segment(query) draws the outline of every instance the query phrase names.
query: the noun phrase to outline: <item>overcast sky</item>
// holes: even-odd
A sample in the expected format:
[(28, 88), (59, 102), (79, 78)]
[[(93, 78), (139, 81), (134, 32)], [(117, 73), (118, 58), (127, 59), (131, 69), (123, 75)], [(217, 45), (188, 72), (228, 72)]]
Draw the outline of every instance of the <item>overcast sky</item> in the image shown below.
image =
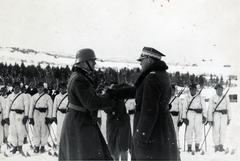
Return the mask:
[(51, 51), (71, 53), (75, 55), (76, 51), (82, 48), (88, 47), (94, 49), (97, 56), (102, 58), (116, 56), (127, 57), (131, 59), (138, 58), (144, 46), (148, 46), (153, 47), (166, 55), (164, 59), (167, 62), (190, 64), (196, 63), (215, 64), (221, 65), (226, 64), (237, 64), (236, 60), (240, 60), (239, 52), (240, 46), (240, 1), (238, 0), (133, 0), (60, 0), (20, 0), (0, 0), (0, 47), (17, 47), (28, 48), (40, 51)]

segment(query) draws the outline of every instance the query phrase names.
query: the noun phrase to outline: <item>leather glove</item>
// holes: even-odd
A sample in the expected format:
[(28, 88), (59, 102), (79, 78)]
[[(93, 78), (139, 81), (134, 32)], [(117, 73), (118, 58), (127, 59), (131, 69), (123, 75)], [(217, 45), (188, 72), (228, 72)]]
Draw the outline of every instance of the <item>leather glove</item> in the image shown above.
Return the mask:
[(208, 121), (209, 125), (209, 126), (213, 126), (213, 121)]
[(184, 121), (178, 121), (177, 125), (178, 127), (182, 126), (183, 122)]
[(29, 120), (29, 124), (32, 124), (34, 127), (35, 123), (33, 118), (29, 118), (30, 122)]
[(135, 110), (128, 110), (128, 114), (131, 115), (135, 113)]
[(1, 124), (3, 127), (5, 124), (6, 123), (4, 119), (2, 119)]
[(22, 120), (23, 125), (26, 125), (28, 118), (28, 116), (24, 116)]
[(205, 124), (207, 122), (207, 118), (204, 116), (202, 116), (202, 124)]
[(228, 120), (227, 123), (228, 126), (230, 124), (230, 120)]
[(45, 118), (45, 123), (46, 125), (51, 124), (51, 119), (46, 117)]
[(184, 118), (183, 121), (186, 126), (190, 125), (189, 124), (189, 120), (186, 118)]
[(109, 89), (111, 88), (107, 89), (106, 93), (109, 94), (109, 95), (111, 98), (112, 99), (116, 97), (117, 97), (118, 93), (117, 95), (117, 90), (113, 89)]
[(146, 146), (146, 143), (143, 142), (138, 140), (137, 143), (137, 147), (142, 148)]
[(55, 117), (53, 117), (52, 120), (54, 122), (57, 124), (57, 118)]
[(6, 124), (10, 125), (10, 121), (9, 118), (6, 118), (5, 120), (5, 124)]

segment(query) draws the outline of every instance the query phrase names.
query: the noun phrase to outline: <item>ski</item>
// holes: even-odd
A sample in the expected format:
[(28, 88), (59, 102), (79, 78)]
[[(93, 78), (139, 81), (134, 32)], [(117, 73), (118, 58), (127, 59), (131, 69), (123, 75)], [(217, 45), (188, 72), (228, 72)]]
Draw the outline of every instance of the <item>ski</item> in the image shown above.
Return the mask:
[(25, 157), (26, 157), (25, 153), (23, 152), (19, 153), (21, 152), (18, 151), (14, 154), (10, 152), (10, 150), (6, 151), (4, 153), (5, 158), (6, 157), (12, 157), (17, 155), (21, 155)]
[(30, 150), (26, 152), (26, 156), (29, 157), (40, 155), (46, 153), (47, 153), (51, 150), (49, 149), (47, 150), (46, 150), (43, 152), (38, 151), (40, 152), (38, 153), (34, 153), (34, 150)]
[(48, 152), (48, 155), (58, 157), (58, 153), (57, 150), (53, 150), (55, 149), (51, 150)]

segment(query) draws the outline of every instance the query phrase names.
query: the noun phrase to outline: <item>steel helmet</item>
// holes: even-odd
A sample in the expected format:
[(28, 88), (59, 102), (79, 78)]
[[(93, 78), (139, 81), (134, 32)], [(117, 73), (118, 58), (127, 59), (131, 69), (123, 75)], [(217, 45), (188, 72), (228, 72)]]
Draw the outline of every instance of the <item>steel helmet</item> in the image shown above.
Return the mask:
[(95, 60), (97, 59), (93, 50), (88, 48), (83, 49), (79, 50), (76, 54), (76, 59), (75, 64), (77, 63), (86, 61), (91, 60)]

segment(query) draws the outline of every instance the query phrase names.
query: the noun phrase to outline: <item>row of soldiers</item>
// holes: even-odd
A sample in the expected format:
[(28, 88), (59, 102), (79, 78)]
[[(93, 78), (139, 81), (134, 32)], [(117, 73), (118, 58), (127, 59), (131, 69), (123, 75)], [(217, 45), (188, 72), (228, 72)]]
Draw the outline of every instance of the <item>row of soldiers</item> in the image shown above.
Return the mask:
[[(51, 131), (49, 125), (54, 122), (60, 126), (57, 126), (57, 140), (60, 140), (61, 125), (63, 121), (66, 111), (66, 107), (68, 102), (67, 95), (67, 85), (64, 83), (59, 84), (59, 89), (60, 93), (53, 100), (47, 92), (43, 82), (38, 83), (36, 87), (37, 91), (33, 96), (26, 92), (26, 88), (19, 82), (15, 82), (12, 86), (13, 88), (12, 93), (8, 95), (3, 94), (1, 90), (0, 105), (0, 119), (1, 123), (0, 130), (0, 146), (3, 144), (4, 138), (6, 143), (6, 137), (10, 136), (13, 148), (10, 152), (14, 154), (18, 151), (22, 154), (22, 148), (24, 141), (28, 135), (29, 128), (30, 127), (33, 135), (33, 139), (34, 153), (45, 152), (45, 147), (48, 142), (48, 138)], [(32, 126), (27, 125), (29, 122)], [(9, 129), (9, 135), (7, 134)]]
[(212, 128), (213, 134), (214, 150), (215, 152), (219, 151), (221, 152), (226, 150), (223, 147), (224, 143), (225, 143), (227, 127), (232, 119), (230, 106), (229, 97), (226, 97), (226, 94), (223, 94), (223, 88), (219, 83), (214, 87), (216, 94), (209, 99), (208, 108), (206, 105), (205, 99), (201, 96), (201, 92), (202, 88), (199, 92), (196, 84), (189, 85), (190, 92), (182, 99), (175, 95), (175, 87), (176, 86), (172, 85), (172, 97), (169, 105), (171, 114), (173, 121), (178, 142), (178, 148), (179, 146), (179, 128), (183, 123), (185, 124), (184, 143), (184, 150), (185, 148), (185, 143), (187, 143), (187, 152), (193, 152), (192, 146), (195, 142), (195, 151), (198, 152), (201, 150), (200, 144), (203, 139), (203, 126), (209, 124)]
[[(15, 82), (13, 85), (13, 92), (7, 96), (3, 94), (0, 98), (0, 118), (1, 122), (0, 131), (0, 145), (2, 145), (3, 139), (8, 135), (3, 131), (8, 131), (7, 128), (9, 126), (11, 140), (11, 144), (13, 145), (12, 153), (16, 153), (16, 151), (22, 152), (22, 146), (29, 130), (28, 123), (31, 124), (33, 136), (34, 153), (44, 152), (51, 130), (49, 128), (50, 124), (54, 122), (57, 124), (57, 139), (59, 142), (63, 120), (67, 110), (66, 108), (68, 103), (67, 90), (67, 85), (64, 83), (59, 84), (59, 92), (53, 100), (45, 90), (44, 83), (41, 82), (36, 85), (37, 93), (31, 96), (29, 93), (26, 93), (26, 88), (19, 83), (21, 82)], [(185, 126), (185, 135), (184, 140), (187, 144), (187, 151), (192, 152), (192, 144), (195, 143), (195, 150), (196, 152), (200, 151), (200, 144), (203, 138), (203, 128), (208, 122), (213, 128), (213, 141), (215, 145), (215, 152), (220, 151), (224, 151), (223, 145), (225, 141), (227, 126), (230, 122), (231, 118), (231, 110), (229, 100), (230, 99), (223, 94), (223, 87), (219, 84), (215, 86), (216, 93), (209, 101), (208, 107), (207, 109), (205, 101), (201, 94), (201, 90), (198, 92), (196, 83), (189, 86), (190, 93), (184, 97), (183, 102), (175, 92), (175, 86), (172, 84), (172, 96), (169, 107), (176, 133), (179, 148), (180, 148), (179, 141), (179, 127), (181, 127), (184, 122)], [(107, 136), (109, 141), (113, 139), (113, 134)], [(109, 120), (111, 115), (113, 114), (109, 114)], [(128, 138), (130, 134), (126, 134)]]

